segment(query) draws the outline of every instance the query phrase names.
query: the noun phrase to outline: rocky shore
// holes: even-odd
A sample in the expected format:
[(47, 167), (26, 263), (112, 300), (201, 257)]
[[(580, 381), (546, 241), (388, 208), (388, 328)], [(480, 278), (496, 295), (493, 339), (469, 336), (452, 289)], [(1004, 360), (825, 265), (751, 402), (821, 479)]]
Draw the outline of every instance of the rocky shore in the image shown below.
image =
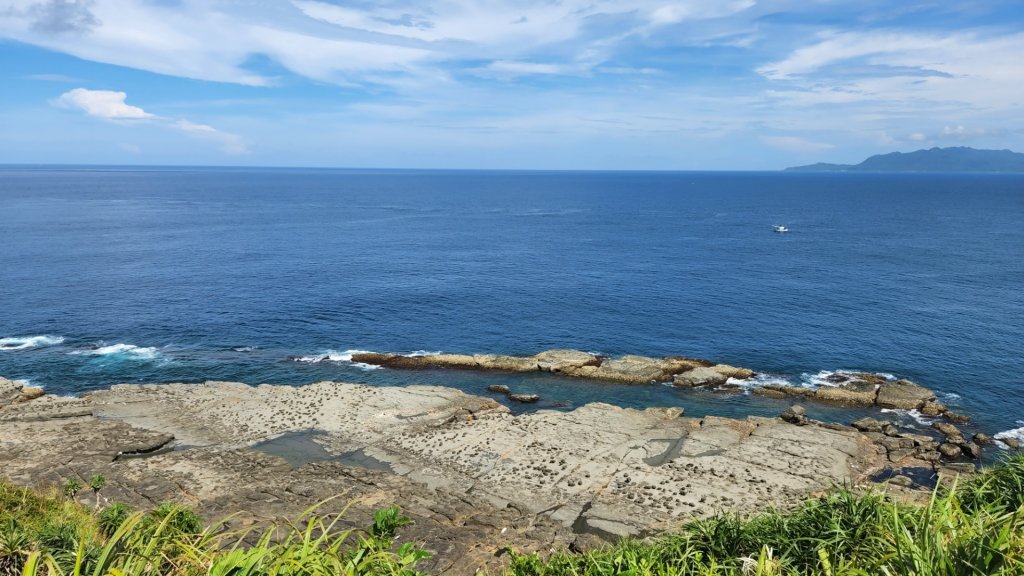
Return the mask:
[[(571, 377), (627, 384), (669, 383), (678, 388), (705, 388), (736, 393), (747, 388), (743, 385), (758, 375), (754, 370), (711, 361), (680, 356), (658, 358), (634, 355), (611, 358), (576, 350), (554, 349), (531, 356), (440, 354), (412, 356), (374, 352), (352, 354), (352, 362), (395, 369), (413, 370), (437, 368), (519, 373), (534, 372), (549, 372)], [(934, 392), (911, 381), (890, 379), (877, 374), (859, 373), (836, 373), (828, 377), (829, 386), (814, 388), (774, 384), (752, 387), (752, 393), (771, 398), (787, 398), (846, 406), (918, 410), (927, 416), (943, 416), (954, 422), (966, 422), (968, 417), (955, 413), (937, 401)]]
[[(859, 421), (857, 427), (810, 421), (797, 405), (781, 418), (687, 418), (679, 408), (632, 410), (594, 402), (571, 411), (541, 411), (517, 416), (492, 399), (438, 386), (381, 387), (327, 381), (298, 387), (212, 382), (201, 384), (118, 385), (77, 398), (52, 397), (0, 377), (0, 457), (4, 475), (17, 483), (38, 486), (102, 473), (109, 480), (102, 497), (143, 507), (174, 500), (194, 507), (209, 521), (235, 514), (230, 521), (235, 528), (292, 517), (320, 500), (326, 513), (344, 508), (349, 526), (366, 525), (374, 509), (397, 503), (416, 521), (400, 537), (420, 541), (437, 554), (422, 569), (437, 573), (469, 574), (501, 565), (506, 546), (521, 550), (582, 549), (622, 536), (654, 533), (724, 510), (747, 514), (772, 506), (786, 506), (833, 487), (865, 484), (886, 468), (907, 488), (915, 484), (899, 470), (922, 466), (937, 470), (967, 471), (971, 440), (956, 437), (955, 428), (935, 431), (940, 436), (912, 435), (887, 423)], [(566, 373), (617, 374), (616, 378), (679, 378), (701, 368), (720, 374), (733, 367), (675, 358), (650, 363), (630, 357), (610, 360), (559, 351), (522, 360), (504, 358), (483, 366), (520, 366)], [(436, 356), (413, 362), (380, 356), (394, 367), (455, 366)], [(914, 389), (906, 397), (925, 398)]]

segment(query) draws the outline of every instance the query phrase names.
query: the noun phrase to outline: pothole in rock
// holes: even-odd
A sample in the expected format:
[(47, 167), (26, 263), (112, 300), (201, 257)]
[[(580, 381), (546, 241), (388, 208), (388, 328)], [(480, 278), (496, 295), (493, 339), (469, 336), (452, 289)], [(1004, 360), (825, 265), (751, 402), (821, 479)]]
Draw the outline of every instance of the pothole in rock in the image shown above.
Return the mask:
[(303, 430), (288, 433), (253, 445), (252, 448), (269, 455), (282, 458), (294, 469), (310, 463), (329, 461), (338, 462), (345, 465), (367, 469), (394, 472), (393, 468), (388, 463), (375, 458), (365, 453), (363, 449), (351, 451), (336, 455), (326, 449), (314, 439), (325, 434), (321, 431), (315, 430)]

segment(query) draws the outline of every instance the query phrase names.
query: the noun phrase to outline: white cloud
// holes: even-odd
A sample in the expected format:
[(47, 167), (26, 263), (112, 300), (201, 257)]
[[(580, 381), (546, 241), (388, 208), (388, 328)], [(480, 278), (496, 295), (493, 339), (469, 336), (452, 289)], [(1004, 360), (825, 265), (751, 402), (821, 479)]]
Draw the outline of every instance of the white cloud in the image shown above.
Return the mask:
[(234, 155), (246, 154), (248, 152), (247, 148), (240, 137), (236, 135), (220, 131), (208, 125), (195, 123), (183, 119), (174, 121), (173, 126), (179, 130), (195, 138), (215, 142), (219, 144), (222, 151), (227, 154)]
[(218, 130), (209, 125), (197, 123), (184, 119), (177, 119), (158, 116), (147, 112), (143, 108), (126, 104), (127, 94), (123, 92), (104, 90), (91, 90), (83, 88), (76, 88), (63, 94), (52, 102), (56, 106), (80, 111), (92, 117), (115, 122), (148, 120), (169, 126), (193, 138), (217, 143), (224, 153), (234, 155), (247, 153), (247, 149), (243, 141), (239, 136)]
[(126, 104), (127, 93), (104, 90), (90, 90), (82, 88), (76, 88), (63, 94), (56, 100), (56, 104), (62, 107), (80, 110), (91, 116), (107, 120), (138, 120), (155, 118), (153, 114), (146, 113), (142, 108)]

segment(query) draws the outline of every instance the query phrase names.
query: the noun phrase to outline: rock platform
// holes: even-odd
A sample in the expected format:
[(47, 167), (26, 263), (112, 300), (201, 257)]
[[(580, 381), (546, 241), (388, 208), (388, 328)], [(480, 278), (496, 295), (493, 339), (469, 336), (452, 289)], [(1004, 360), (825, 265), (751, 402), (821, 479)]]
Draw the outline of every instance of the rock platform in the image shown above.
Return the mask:
[(437, 554), (422, 568), (433, 573), (467, 574), (500, 568), (506, 546), (525, 551), (582, 548), (622, 536), (652, 534), (724, 510), (748, 515), (772, 506), (783, 507), (838, 485), (856, 485), (887, 463), (870, 438), (854, 428), (806, 423), (799, 427), (776, 418), (686, 418), (680, 409), (632, 410), (595, 402), (571, 411), (541, 411), (516, 416), (494, 400), (436, 386), (383, 387), (327, 382), (297, 387), (210, 382), (201, 384), (119, 385), (77, 398), (42, 396), (0, 407), (0, 457), (4, 475), (16, 483), (39, 486), (100, 473), (109, 480), (102, 497), (144, 507), (171, 500), (194, 506), (208, 521), (234, 514), (231, 524), (238, 527), (290, 518), (323, 499), (323, 513), (346, 509), (346, 525), (367, 526), (374, 509), (397, 503), (416, 521), (399, 536), (419, 541)]

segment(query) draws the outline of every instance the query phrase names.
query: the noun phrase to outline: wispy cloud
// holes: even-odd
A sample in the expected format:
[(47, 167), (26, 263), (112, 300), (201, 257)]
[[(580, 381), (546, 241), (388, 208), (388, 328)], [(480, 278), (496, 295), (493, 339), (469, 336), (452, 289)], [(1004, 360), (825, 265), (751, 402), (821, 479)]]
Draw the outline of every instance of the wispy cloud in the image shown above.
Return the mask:
[(92, 117), (104, 120), (123, 123), (131, 123), (151, 121), (174, 129), (196, 139), (215, 142), (225, 154), (236, 155), (247, 153), (247, 147), (239, 136), (218, 130), (209, 125), (196, 123), (185, 119), (178, 119), (160, 116), (147, 112), (142, 107), (126, 104), (127, 94), (123, 92), (104, 90), (91, 90), (83, 88), (76, 88), (63, 94), (52, 102), (55, 106), (80, 111)]

